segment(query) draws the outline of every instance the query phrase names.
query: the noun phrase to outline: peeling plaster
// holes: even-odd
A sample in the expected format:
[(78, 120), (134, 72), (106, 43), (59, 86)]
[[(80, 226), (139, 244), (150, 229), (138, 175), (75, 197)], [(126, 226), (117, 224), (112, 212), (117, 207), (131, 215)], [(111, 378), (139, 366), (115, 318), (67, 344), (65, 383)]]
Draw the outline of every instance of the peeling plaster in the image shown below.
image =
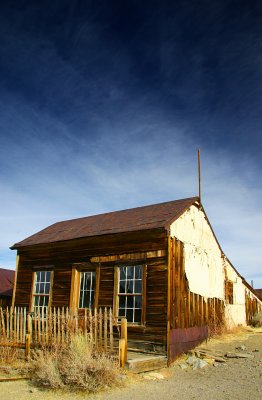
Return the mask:
[(222, 263), (222, 256), (221, 251), (215, 239), (212, 231), (207, 221), (203, 212), (193, 205), (179, 218), (171, 225), (170, 229), (171, 237), (175, 237), (184, 243), (184, 252), (185, 270), (191, 292), (207, 297), (216, 297), (224, 300), (224, 269)]
[(228, 328), (239, 325), (246, 325), (245, 294), (247, 291), (251, 298), (257, 298), (244, 284), (242, 278), (240, 277), (222, 252), (212, 231), (203, 211), (194, 205), (193, 205), (174, 222), (170, 225), (170, 235), (184, 243), (184, 255), (185, 271), (188, 281), (190, 291), (206, 298), (217, 298), (225, 300), (225, 277), (233, 282), (233, 304), (225, 304), (225, 317)]

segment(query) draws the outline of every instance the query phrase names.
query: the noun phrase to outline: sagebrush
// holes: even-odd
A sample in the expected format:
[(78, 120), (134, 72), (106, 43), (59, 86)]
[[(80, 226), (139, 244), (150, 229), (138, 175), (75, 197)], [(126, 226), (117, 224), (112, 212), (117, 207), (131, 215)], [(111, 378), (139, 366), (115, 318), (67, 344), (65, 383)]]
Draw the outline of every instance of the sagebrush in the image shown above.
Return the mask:
[(251, 324), (253, 325), (251, 326), (258, 327), (262, 327), (262, 311), (259, 312), (253, 316)]
[(55, 389), (74, 389), (85, 390), (91, 392), (95, 392), (103, 388), (112, 386), (118, 384), (119, 369), (117, 363), (108, 355), (104, 353), (96, 351), (90, 342), (83, 336), (80, 335), (73, 338), (71, 343), (66, 347), (61, 348), (45, 349), (35, 352), (31, 361), (29, 370), (33, 382), (37, 385)]

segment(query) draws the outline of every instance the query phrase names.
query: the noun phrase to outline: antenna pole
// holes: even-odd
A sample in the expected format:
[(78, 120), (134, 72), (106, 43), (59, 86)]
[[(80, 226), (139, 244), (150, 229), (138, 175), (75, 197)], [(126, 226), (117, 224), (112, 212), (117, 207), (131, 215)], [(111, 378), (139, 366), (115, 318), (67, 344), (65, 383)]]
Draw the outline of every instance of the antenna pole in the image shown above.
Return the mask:
[(198, 149), (198, 183), (199, 195), (199, 199), (201, 205), (201, 169), (200, 154), (200, 149)]

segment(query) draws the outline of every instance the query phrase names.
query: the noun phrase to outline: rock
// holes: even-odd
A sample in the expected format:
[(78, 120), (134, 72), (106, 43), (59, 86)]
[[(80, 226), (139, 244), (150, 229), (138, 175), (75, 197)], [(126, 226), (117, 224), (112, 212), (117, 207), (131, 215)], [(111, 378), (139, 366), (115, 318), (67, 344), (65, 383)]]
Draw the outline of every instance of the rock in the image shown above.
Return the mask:
[(207, 366), (208, 365), (209, 365), (205, 360), (201, 359), (197, 359), (193, 364), (193, 370), (197, 369), (201, 369)]
[(149, 372), (151, 373), (144, 374), (144, 378), (148, 380), (160, 380), (164, 379), (164, 376), (162, 374), (155, 372)]
[(192, 366), (198, 359), (197, 357), (193, 356), (189, 356), (187, 360), (186, 361), (187, 364)]
[(236, 347), (236, 350), (244, 351), (248, 349), (247, 348), (245, 345), (241, 345), (241, 346)]
[(143, 375), (144, 379), (149, 380), (156, 380), (156, 378), (152, 377), (149, 375)]
[(160, 380), (164, 379), (164, 376), (162, 374), (155, 372), (151, 372), (150, 375), (151, 376), (157, 379), (162, 379)]
[(188, 364), (184, 363), (183, 364), (179, 364), (179, 367), (183, 370), (188, 368)]

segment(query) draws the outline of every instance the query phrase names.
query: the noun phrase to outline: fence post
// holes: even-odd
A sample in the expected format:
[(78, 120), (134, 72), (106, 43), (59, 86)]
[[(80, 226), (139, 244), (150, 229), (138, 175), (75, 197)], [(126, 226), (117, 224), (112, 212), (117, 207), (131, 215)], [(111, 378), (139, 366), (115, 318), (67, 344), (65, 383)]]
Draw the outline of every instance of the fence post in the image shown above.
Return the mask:
[(121, 338), (119, 341), (119, 356), (120, 366), (123, 368), (127, 360), (127, 319), (125, 318), (124, 317), (121, 321)]
[(124, 368), (125, 364), (125, 341), (124, 339), (120, 339), (119, 342), (119, 366), (122, 368)]
[(30, 334), (26, 334), (25, 345), (25, 353), (26, 359), (29, 359), (30, 353), (31, 336)]

